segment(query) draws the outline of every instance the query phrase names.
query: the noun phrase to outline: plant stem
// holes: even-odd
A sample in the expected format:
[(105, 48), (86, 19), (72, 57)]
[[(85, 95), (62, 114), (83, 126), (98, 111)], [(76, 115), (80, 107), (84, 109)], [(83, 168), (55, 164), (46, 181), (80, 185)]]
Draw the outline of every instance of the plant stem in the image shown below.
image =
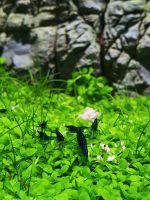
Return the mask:
[[(140, 135), (138, 139), (136, 148), (135, 153), (137, 156), (137, 153), (139, 145), (140, 140), (144, 132), (148, 125), (150, 121), (150, 118), (147, 123), (144, 127), (143, 130), (142, 130)], [(141, 150), (140, 149), (140, 151), (141, 151)]]

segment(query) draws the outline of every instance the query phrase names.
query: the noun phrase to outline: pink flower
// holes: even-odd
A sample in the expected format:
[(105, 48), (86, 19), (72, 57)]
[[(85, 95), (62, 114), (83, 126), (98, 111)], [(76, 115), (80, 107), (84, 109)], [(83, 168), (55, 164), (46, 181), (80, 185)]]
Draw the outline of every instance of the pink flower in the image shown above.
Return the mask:
[(81, 119), (93, 121), (99, 117), (100, 115), (101, 114), (92, 108), (88, 107), (87, 107), (83, 113), (78, 115), (78, 117), (83, 118)]

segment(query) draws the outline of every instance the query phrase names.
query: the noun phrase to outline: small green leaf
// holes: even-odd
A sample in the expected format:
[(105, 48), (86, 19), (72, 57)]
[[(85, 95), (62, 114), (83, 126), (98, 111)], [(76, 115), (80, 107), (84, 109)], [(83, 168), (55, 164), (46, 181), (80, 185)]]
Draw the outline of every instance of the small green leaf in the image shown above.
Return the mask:
[(29, 157), (34, 155), (37, 151), (37, 149), (35, 148), (27, 148), (27, 149), (23, 147), (20, 149), (20, 151), (21, 155), (25, 157)]
[(91, 200), (90, 196), (89, 195), (86, 191), (82, 191), (81, 194), (79, 191), (79, 195), (78, 199), (81, 200)]
[(119, 163), (120, 168), (125, 169), (127, 168), (128, 164), (126, 160), (122, 158)]
[(62, 175), (63, 174), (66, 173), (68, 171), (69, 167), (68, 165), (64, 165), (61, 169), (60, 171)]
[(7, 62), (6, 58), (2, 57), (0, 57), (0, 66), (6, 64), (6, 60)]

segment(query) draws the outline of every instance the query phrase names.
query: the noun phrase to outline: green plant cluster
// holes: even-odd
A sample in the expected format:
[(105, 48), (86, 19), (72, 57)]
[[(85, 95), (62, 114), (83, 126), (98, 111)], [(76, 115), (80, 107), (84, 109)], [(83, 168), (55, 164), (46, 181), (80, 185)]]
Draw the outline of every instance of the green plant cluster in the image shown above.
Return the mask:
[(92, 75), (94, 70), (92, 69), (94, 68), (84, 68), (74, 72), (71, 79), (67, 81), (67, 90), (68, 94), (73, 94), (73, 96), (77, 96), (76, 97), (80, 103), (82, 103), (86, 104), (88, 99), (88, 102), (94, 103), (94, 102), (98, 101), (103, 98), (108, 98), (110, 95), (112, 91), (112, 88), (107, 85), (107, 82), (105, 78), (103, 77), (96, 77)]
[[(68, 81), (68, 85), (67, 92), (56, 92), (41, 82), (33, 85), (29, 85), (12, 77), (1, 68), (0, 69), (0, 145), (0, 199), (9, 200), (48, 200), (84, 200), (97, 200), (101, 199), (108, 200), (119, 200), (123, 199), (136, 200), (146, 200), (150, 199), (150, 175), (149, 152), (150, 148), (149, 139), (150, 139), (149, 112), (150, 102), (148, 97), (143, 97), (131, 98), (123, 96), (112, 97), (110, 94), (111, 88), (105, 85), (102, 78), (98, 78), (98, 81), (87, 72), (83, 74), (86, 86), (85, 88), (81, 73), (75, 75), (81, 84), (77, 83), (74, 78)], [(99, 118), (98, 129), (94, 134), (94, 138), (91, 138), (91, 129), (85, 129), (84, 134), (86, 138), (89, 155), (87, 163), (84, 162), (82, 153), (77, 143), (76, 134), (68, 131), (65, 125), (84, 126), (90, 127), (92, 123), (77, 116), (84, 111), (85, 105), (94, 109), (101, 113)], [(40, 124), (47, 120), (47, 125), (45, 129), (45, 135), (55, 138), (51, 140), (44, 140), (39, 137)], [(56, 134), (51, 131), (58, 128), (65, 140), (59, 143), (56, 138)], [(68, 88), (70, 88), (69, 92), (76, 91), (76, 97), (68, 95)], [(103, 148), (104, 144), (108, 146), (111, 151), (108, 152)], [(77, 89), (81, 86), (88, 90), (82, 93), (82, 89)], [(93, 81), (97, 82), (95, 87)], [(110, 157), (114, 159), (111, 160), (107, 159)], [(75, 87), (71, 85), (76, 83)]]

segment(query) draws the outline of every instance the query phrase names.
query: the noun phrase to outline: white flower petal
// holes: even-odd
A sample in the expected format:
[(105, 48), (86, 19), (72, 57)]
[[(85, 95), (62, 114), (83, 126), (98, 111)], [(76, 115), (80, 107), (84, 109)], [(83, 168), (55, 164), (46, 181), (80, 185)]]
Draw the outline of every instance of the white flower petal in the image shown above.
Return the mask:
[(111, 157), (110, 155), (107, 159), (107, 161), (112, 161), (116, 158), (113, 154)]
[(99, 160), (103, 160), (102, 156), (101, 155), (97, 155), (96, 159)]
[(110, 149), (108, 145), (101, 143), (100, 146), (102, 149), (108, 153), (110, 153)]

